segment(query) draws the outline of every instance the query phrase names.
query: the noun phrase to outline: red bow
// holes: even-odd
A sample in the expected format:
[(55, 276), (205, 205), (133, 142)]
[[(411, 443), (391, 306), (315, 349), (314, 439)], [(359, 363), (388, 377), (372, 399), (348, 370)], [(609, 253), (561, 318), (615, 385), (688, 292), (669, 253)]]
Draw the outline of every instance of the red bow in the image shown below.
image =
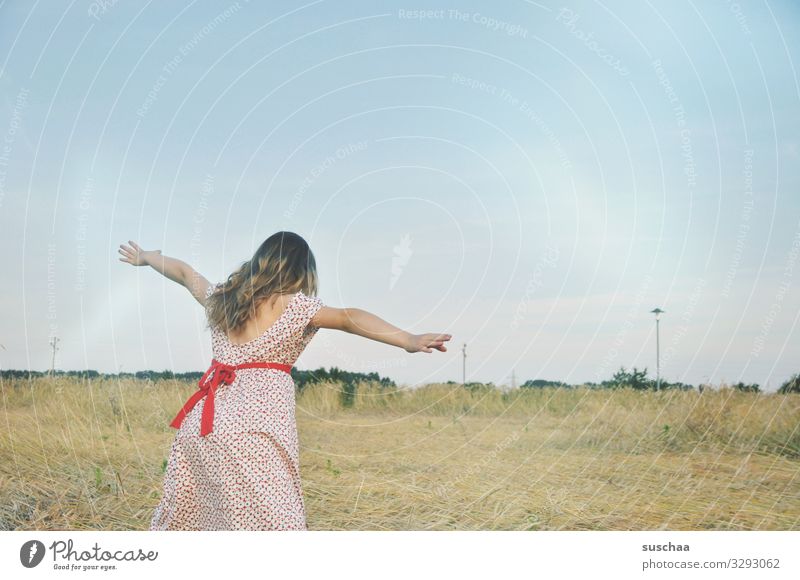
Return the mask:
[(184, 418), (203, 397), (207, 397), (202, 411), (200, 435), (205, 436), (213, 430), (214, 403), (214, 396), (217, 388), (222, 384), (232, 384), (236, 377), (236, 370), (246, 368), (274, 368), (290, 373), (292, 366), (278, 363), (255, 362), (236, 365), (228, 365), (213, 359), (211, 365), (199, 382), (199, 389), (187, 401), (170, 424), (173, 428), (180, 428)]
[(200, 434), (204, 436), (213, 430), (214, 401), (214, 395), (219, 383), (232, 384), (236, 376), (235, 366), (227, 365), (213, 359), (210, 367), (199, 381), (199, 389), (187, 401), (171, 423), (172, 427), (179, 428), (186, 415), (190, 412), (200, 399), (207, 396), (202, 413)]

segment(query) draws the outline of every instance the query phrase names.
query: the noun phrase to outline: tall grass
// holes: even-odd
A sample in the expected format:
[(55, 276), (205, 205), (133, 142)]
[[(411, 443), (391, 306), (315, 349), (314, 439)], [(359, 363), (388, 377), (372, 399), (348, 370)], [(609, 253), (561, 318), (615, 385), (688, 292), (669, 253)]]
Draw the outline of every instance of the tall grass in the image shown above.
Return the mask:
[[(417, 389), (387, 388), (370, 383), (358, 384), (351, 406), (343, 406), (340, 383), (306, 385), (297, 400), (302, 469), (311, 529), (656, 529), (795, 529), (800, 515), (800, 395), (759, 394), (724, 388), (700, 392), (573, 389), (468, 390), (454, 384), (431, 384)], [(161, 492), (166, 460), (175, 431), (167, 425), (197, 384), (180, 381), (88, 380), (58, 377), (2, 381), (0, 452), (0, 529), (146, 529)], [(679, 485), (690, 491), (675, 494)]]
[(370, 383), (359, 383), (353, 406), (345, 409), (340, 402), (340, 384), (318, 383), (306, 387), (298, 399), (298, 408), (315, 416), (345, 416), (349, 414), (392, 414), (458, 417), (522, 418), (562, 429), (566, 445), (575, 446), (611, 445), (616, 450), (651, 453), (659, 450), (690, 451), (699, 445), (722, 446), (728, 449), (780, 454), (800, 459), (800, 396), (742, 392), (723, 385), (719, 390), (693, 391), (639, 391), (628, 388), (611, 390), (586, 388), (561, 388), (521, 389), (505, 392), (495, 389), (470, 390), (454, 384), (431, 384), (415, 389), (387, 388)]

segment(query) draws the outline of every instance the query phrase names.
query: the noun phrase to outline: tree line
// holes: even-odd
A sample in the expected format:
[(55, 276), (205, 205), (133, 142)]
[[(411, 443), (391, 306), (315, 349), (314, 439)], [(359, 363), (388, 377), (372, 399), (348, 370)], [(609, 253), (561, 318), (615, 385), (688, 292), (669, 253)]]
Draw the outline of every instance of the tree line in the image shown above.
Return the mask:
[[(346, 407), (353, 403), (358, 383), (365, 382), (384, 387), (397, 387), (396, 383), (390, 378), (381, 376), (376, 372), (366, 373), (345, 371), (336, 367), (328, 369), (321, 367), (314, 370), (299, 370), (293, 367), (291, 374), (299, 391), (309, 384), (323, 382), (342, 383), (342, 402)], [(659, 383), (648, 375), (647, 366), (643, 370), (621, 368), (609, 379), (598, 383), (590, 382), (574, 385), (559, 381), (540, 379), (527, 380), (519, 386), (526, 389), (539, 388), (574, 388), (580, 386), (609, 389), (630, 388), (637, 390), (659, 390)], [(82, 379), (131, 379), (155, 381), (168, 380), (199, 381), (204, 373), (200, 372), (190, 372), (176, 373), (170, 370), (157, 371), (149, 370), (134, 372), (102, 373), (95, 370), (55, 370), (52, 374), (58, 377), (70, 377)], [(46, 371), (12, 370), (0, 370), (0, 379), (28, 379), (49, 376), (50, 372)], [(800, 373), (796, 373), (780, 386), (778, 394), (800, 393)], [(660, 390), (678, 389), (683, 390), (697, 389), (702, 392), (705, 385), (694, 386), (686, 383), (661, 380)], [(761, 392), (759, 384), (748, 384), (741, 381), (730, 386), (737, 390), (747, 392)], [(497, 388), (494, 383), (470, 382), (463, 385), (471, 391)], [(461, 385), (458, 381), (447, 381), (446, 384)]]

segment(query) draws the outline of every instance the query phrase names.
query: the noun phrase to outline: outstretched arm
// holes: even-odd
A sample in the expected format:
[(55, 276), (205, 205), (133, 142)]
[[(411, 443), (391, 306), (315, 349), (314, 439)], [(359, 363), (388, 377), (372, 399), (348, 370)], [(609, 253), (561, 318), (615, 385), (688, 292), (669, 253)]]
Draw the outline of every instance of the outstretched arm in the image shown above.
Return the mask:
[(310, 323), (320, 328), (327, 328), (340, 330), (361, 336), (376, 341), (403, 348), (409, 353), (420, 352), (430, 353), (435, 349), (445, 353), (447, 349), (443, 342), (451, 340), (451, 335), (438, 333), (412, 334), (397, 328), (374, 314), (358, 308), (335, 308), (324, 306), (317, 311)]
[(137, 266), (150, 266), (166, 277), (186, 287), (192, 295), (201, 305), (205, 305), (205, 293), (210, 283), (190, 266), (179, 259), (163, 256), (160, 250), (145, 251), (133, 241), (129, 241), (130, 246), (121, 243), (119, 252), (122, 256), (119, 260)]

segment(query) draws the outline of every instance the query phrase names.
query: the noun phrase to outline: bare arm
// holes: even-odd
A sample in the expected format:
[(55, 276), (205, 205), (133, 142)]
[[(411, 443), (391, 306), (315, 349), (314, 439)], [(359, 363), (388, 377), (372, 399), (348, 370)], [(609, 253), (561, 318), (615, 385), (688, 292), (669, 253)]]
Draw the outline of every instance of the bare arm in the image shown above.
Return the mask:
[(356, 308), (335, 308), (324, 306), (313, 317), (311, 323), (320, 328), (327, 328), (340, 330), (373, 340), (402, 348), (411, 353), (418, 352), (430, 353), (435, 349), (446, 353), (444, 342), (451, 340), (451, 335), (438, 333), (414, 334), (404, 331), (368, 311)]
[(129, 241), (130, 246), (121, 243), (119, 252), (122, 256), (119, 260), (137, 266), (149, 266), (169, 279), (178, 283), (187, 288), (193, 296), (201, 305), (205, 305), (205, 293), (210, 283), (190, 266), (179, 259), (163, 256), (160, 250), (145, 251), (133, 241)]

